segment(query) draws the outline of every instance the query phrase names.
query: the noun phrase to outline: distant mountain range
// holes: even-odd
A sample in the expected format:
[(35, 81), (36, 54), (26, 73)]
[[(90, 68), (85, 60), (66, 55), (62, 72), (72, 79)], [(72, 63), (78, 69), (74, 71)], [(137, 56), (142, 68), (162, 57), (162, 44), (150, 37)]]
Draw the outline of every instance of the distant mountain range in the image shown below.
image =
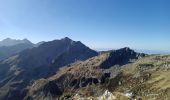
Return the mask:
[(8, 39), (5, 39), (1, 41), (0, 42), (0, 60), (2, 60), (18, 53), (24, 50), (39, 46), (39, 45), (43, 43), (44, 42), (42, 42), (35, 44), (34, 44), (28, 40), (27, 39), (19, 40), (7, 38)]
[[(169, 54), (170, 52), (170, 50), (156, 50), (142, 49), (133, 49), (137, 52), (139, 52), (149, 54)], [(115, 48), (95, 48), (93, 49), (99, 52), (113, 50), (117, 49)]]
[(32, 43), (28, 40), (27, 39), (19, 40), (8, 38), (5, 39), (1, 41), (0, 42), (0, 47), (7, 46), (5, 47), (14, 46), (20, 44), (34, 44)]

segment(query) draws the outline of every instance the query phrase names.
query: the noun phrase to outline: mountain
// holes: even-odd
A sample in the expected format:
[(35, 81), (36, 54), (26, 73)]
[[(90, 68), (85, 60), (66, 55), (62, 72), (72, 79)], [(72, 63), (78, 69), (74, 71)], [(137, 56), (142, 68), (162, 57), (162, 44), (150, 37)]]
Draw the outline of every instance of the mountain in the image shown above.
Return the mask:
[[(56, 98), (61, 96), (62, 95), (69, 94), (74, 95), (72, 94), (80, 93), (83, 95), (87, 95), (94, 92), (97, 93), (103, 90), (99, 90), (104, 88), (111, 78), (115, 79), (115, 84), (113, 81), (113, 86), (117, 84), (117, 80), (121, 75), (120, 70), (122, 66), (133, 63), (142, 58), (146, 56), (146, 54), (138, 53), (135, 52), (129, 48), (122, 48), (122, 49), (101, 53), (101, 54), (92, 58), (90, 58), (85, 61), (80, 61), (66, 66), (61, 68), (56, 73), (56, 74), (46, 79), (42, 79), (35, 81), (33, 85), (29, 88), (29, 92), (25, 98), (25, 100), (29, 98), (29, 99), (33, 99), (37, 100), (48, 99), (50, 95), (52, 98)], [(92, 91), (90, 90), (93, 89)]]
[[(96, 57), (90, 58), (85, 61), (79, 61), (61, 68), (56, 72), (56, 74), (46, 79), (43, 78), (36, 81), (30, 86), (27, 95), (24, 100), (36, 100), (49, 99), (53, 100), (57, 99), (66, 100), (95, 100), (153, 100), (151, 99), (158, 100), (170, 100), (170, 78), (167, 76), (170, 75), (170, 55), (149, 55), (138, 53), (136, 53), (132, 50), (128, 48), (124, 48), (119, 50), (102, 53)], [(103, 62), (108, 62), (104, 64)], [(123, 61), (123, 63), (119, 62)]]
[(28, 40), (27, 39), (19, 40), (13, 39), (7, 38), (1, 41), (0, 42), (0, 47), (4, 46), (8, 47), (6, 46), (14, 46), (20, 44), (33, 44)]
[(34, 46), (34, 44), (30, 42), (30, 41), (26, 39), (21, 40), (17, 40), (8, 38), (6, 39), (5, 39), (1, 41), (0, 42), (0, 60), (3, 60), (7, 58), (20, 52), (26, 49), (33, 48)]
[(30, 49), (34, 47), (37, 47), (42, 44), (45, 43), (44, 41), (40, 42), (36, 43), (38, 44), (33, 44), (33, 43), (26, 39), (21, 40), (17, 40), (8, 38), (6, 39), (5, 39), (1, 41), (0, 42), (0, 61), (5, 59), (11, 56), (18, 54), (18, 53), (27, 49)]
[(20, 43), (22, 44), (18, 44), (13, 46), (4, 46), (0, 47), (0, 60), (3, 60), (7, 58), (20, 52), (27, 49), (35, 47), (32, 45), (34, 44), (28, 44)]
[(37, 43), (33, 46), (36, 47), (37, 47), (46, 42), (44, 41), (42, 41)]
[(142, 100), (148, 100), (152, 99), (159, 100), (170, 100), (170, 78), (166, 76), (170, 75), (170, 55), (148, 55), (143, 53), (139, 53), (127, 47), (116, 50), (112, 50), (103, 52), (97, 52), (89, 48), (79, 41), (73, 41), (67, 37), (63, 39), (40, 43), (40, 46), (35, 46), (29, 49), (26, 49), (0, 62), (0, 100), (54, 100), (58, 99), (65, 100), (79, 100), (83, 99), (106, 100), (129, 100), (133, 99)]
[(56, 40), (48, 42), (46, 42), (37, 47), (35, 47), (31, 49), (27, 49), (5, 60), (0, 62), (0, 100), (22, 100), (25, 95), (26, 95), (28, 86), (32, 84), (35, 80), (42, 78), (46, 78), (52, 75), (61, 67), (79, 60), (85, 60), (92, 57), (96, 56), (99, 54), (95, 51), (94, 51), (87, 47), (79, 41), (74, 41), (66, 37), (60, 40)]
[(139, 59), (137, 58), (142, 57), (146, 55), (142, 53), (137, 53), (133, 50), (129, 49), (131, 48), (126, 47), (118, 50), (111, 51), (109, 55), (111, 55), (105, 60), (107, 61), (104, 61), (101, 65), (102, 68), (108, 68), (114, 65), (123, 65), (131, 62), (135, 59)]

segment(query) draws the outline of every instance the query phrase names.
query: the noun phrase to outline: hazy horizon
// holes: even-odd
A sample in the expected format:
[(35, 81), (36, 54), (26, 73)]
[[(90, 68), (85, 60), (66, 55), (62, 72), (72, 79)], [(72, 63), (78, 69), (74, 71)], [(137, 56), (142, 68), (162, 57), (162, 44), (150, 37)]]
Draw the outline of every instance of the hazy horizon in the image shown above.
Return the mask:
[[(137, 52), (145, 53), (150, 54), (170, 54), (170, 50), (158, 50), (146, 49), (134, 48), (128, 47), (136, 51)], [(115, 48), (116, 47), (110, 48), (97, 48), (89, 47), (92, 49), (96, 51), (100, 51), (98, 52), (103, 51), (105, 51), (114, 50), (126, 47), (128, 46), (123, 46), (125, 47)], [(18, 40), (22, 40), (27, 39), (28, 40), (27, 38), (19, 39), (10, 38), (6, 38), (1, 40), (0, 41), (0, 42), (6, 39)], [(40, 42), (50, 42), (48, 41), (40, 41), (36, 43), (33, 42), (29, 40), (29, 41), (35, 44), (39, 43)], [(54, 40), (58, 40), (63, 39), (61, 38), (59, 39), (54, 39)], [(49, 40), (52, 41), (53, 41), (53, 40)], [(62, 37), (64, 38), (66, 37)]]
[(135, 49), (153, 50), (168, 51), (170, 50), (169, 40), (170, 34), (170, 12), (169, 14), (170, 6), (169, 7), (170, 1), (166, 0), (121, 0), (121, 2), (118, 0), (55, 0), (57, 1), (51, 0), (0, 0), (0, 40), (7, 38), (22, 39), (26, 38), (34, 43), (42, 41), (49, 41), (62, 38), (64, 37), (68, 37), (76, 41), (80, 41), (91, 48), (114, 48), (129, 47)]

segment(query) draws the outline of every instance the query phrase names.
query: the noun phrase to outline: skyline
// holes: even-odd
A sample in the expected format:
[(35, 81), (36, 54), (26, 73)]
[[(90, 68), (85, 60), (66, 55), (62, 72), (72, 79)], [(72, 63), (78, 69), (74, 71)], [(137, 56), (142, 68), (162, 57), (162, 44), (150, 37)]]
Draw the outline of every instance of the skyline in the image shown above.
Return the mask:
[(120, 0), (122, 1), (114, 0), (55, 0), (57, 1), (51, 0), (0, 0), (0, 40), (7, 38), (20, 39), (26, 38), (34, 43), (42, 41), (49, 41), (66, 37), (68, 37), (74, 40), (79, 41), (92, 48), (115, 48), (128, 47), (137, 49), (158, 50), (170, 50), (170, 46), (167, 44), (169, 43), (170, 31), (169, 26), (170, 28), (170, 6), (169, 8), (170, 1), (166, 0)]
[[(137, 52), (149, 54), (169, 54), (170, 52), (170, 50), (158, 50), (144, 49), (130, 48), (131, 49), (132, 49)], [(126, 47), (114, 48), (93, 48), (89, 47), (92, 49), (96, 51), (106, 51), (119, 49), (124, 48)], [(37, 43), (34, 43), (26, 38), (22, 39), (18, 39), (6, 38), (7, 39), (0, 40), (1, 43), (2, 41), (8, 39), (17, 40), (21, 41), (19, 40), (27, 40), (34, 44), (37, 44), (43, 42), (50, 42), (48, 41), (41, 41)], [(59, 39), (54, 39), (57, 40), (61, 40)], [(67, 38), (69, 37), (65, 37), (63, 38)], [(62, 37), (61, 39), (63, 39)], [(53, 41), (52, 39), (51, 41)]]

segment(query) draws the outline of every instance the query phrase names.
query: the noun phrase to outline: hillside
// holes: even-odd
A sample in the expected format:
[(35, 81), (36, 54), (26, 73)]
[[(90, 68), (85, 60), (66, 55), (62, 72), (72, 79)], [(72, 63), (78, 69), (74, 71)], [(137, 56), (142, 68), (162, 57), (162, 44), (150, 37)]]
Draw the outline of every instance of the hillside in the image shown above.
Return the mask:
[(133, 62), (121, 65), (113, 65), (108, 69), (104, 69), (100, 67), (104, 61), (108, 61), (107, 59), (111, 57), (111, 53), (105, 53), (95, 57), (91, 58), (83, 62), (81, 61), (62, 68), (58, 71), (57, 71), (55, 75), (47, 79), (41, 79), (35, 82), (30, 88), (26, 98), (24, 99), (30, 98), (35, 100), (39, 100), (53, 98), (54, 100), (57, 98), (72, 98), (73, 100), (84, 99), (105, 100), (128, 100), (132, 99), (147, 100), (170, 100), (170, 78), (167, 76), (170, 75), (170, 55), (145, 55), (139, 56), (138, 55), (139, 59), (133, 60)]
[[(121, 66), (128, 64), (133, 63), (137, 60), (147, 55), (139, 53), (137, 53), (132, 50), (128, 48), (124, 48), (117, 50), (100, 54), (100, 55), (89, 59), (85, 61), (80, 61), (70, 65), (60, 68), (61, 69), (55, 73), (57, 74), (47, 79), (41, 79), (37, 81), (35, 81), (33, 85), (30, 88), (26, 98), (25, 99), (29, 98), (39, 100), (43, 99), (48, 98), (50, 94), (54, 99), (61, 96), (61, 95), (68, 94), (74, 95), (78, 93), (85, 96), (91, 96), (92, 94), (97, 95), (101, 94), (108, 86), (107, 86), (110, 80), (115, 79), (119, 79), (119, 75), (123, 74), (120, 74)], [(117, 85), (116, 81), (111, 85), (115, 86)]]

